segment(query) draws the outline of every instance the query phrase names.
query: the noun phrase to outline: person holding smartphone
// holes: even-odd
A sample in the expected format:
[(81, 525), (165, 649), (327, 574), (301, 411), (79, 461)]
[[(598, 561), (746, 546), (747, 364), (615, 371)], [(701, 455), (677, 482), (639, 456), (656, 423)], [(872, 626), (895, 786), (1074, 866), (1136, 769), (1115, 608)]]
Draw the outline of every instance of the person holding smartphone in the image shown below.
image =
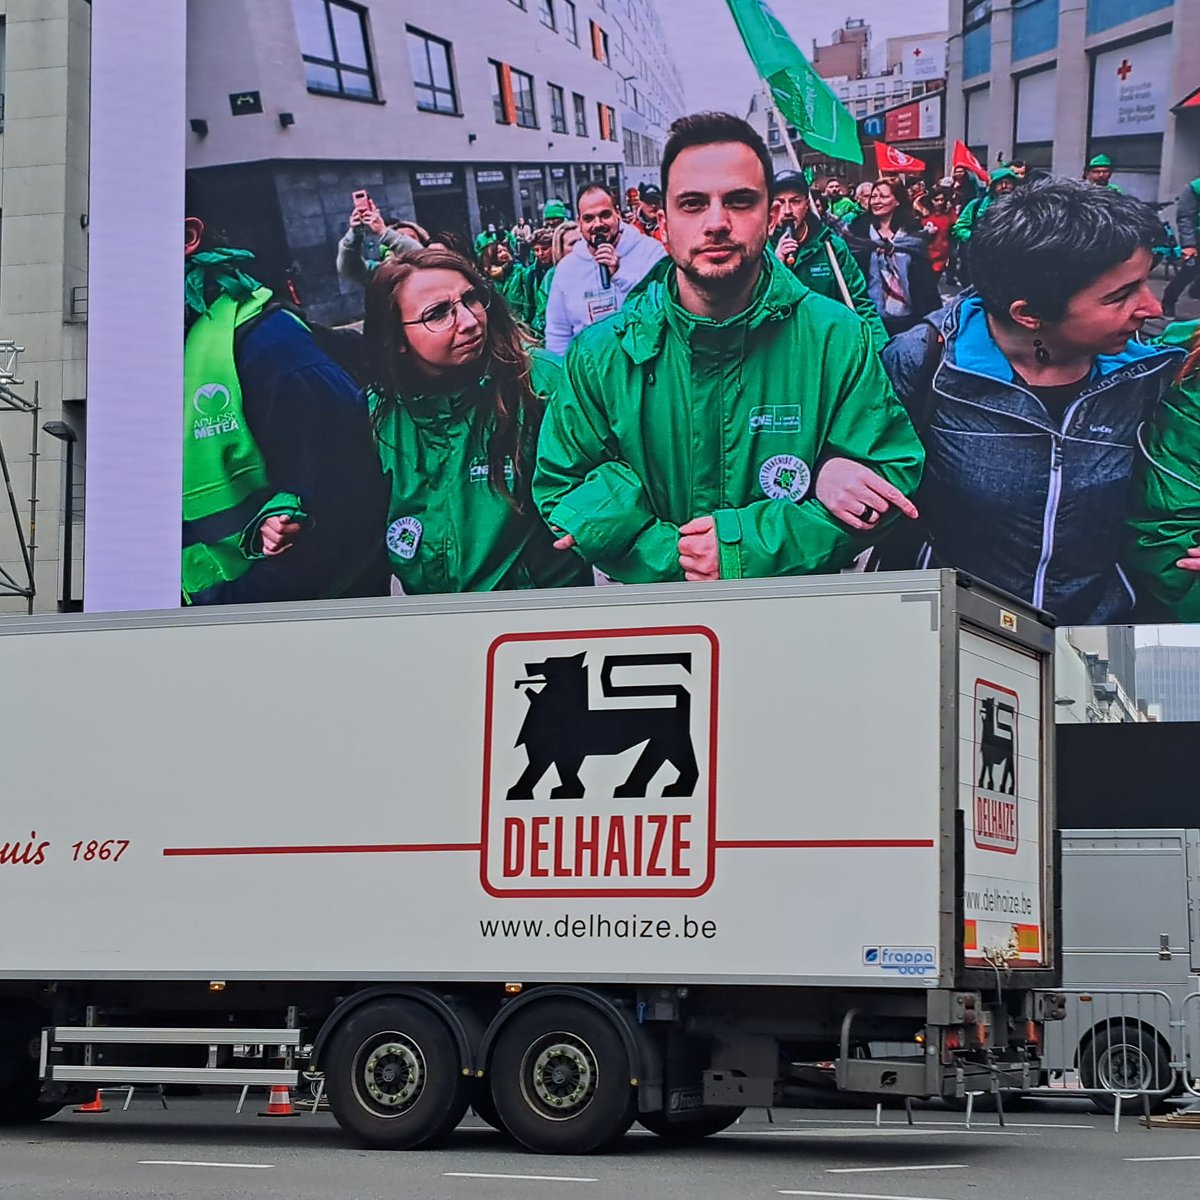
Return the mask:
[[(420, 249), (429, 242), (429, 235), (415, 223), (396, 220), (388, 224), (366, 190), (356, 190), (352, 195), (353, 205), (346, 233), (338, 244), (336, 267), (339, 275), (360, 286), (365, 286), (373, 271), (388, 254)], [(367, 242), (368, 233), (377, 240), (378, 254)]]

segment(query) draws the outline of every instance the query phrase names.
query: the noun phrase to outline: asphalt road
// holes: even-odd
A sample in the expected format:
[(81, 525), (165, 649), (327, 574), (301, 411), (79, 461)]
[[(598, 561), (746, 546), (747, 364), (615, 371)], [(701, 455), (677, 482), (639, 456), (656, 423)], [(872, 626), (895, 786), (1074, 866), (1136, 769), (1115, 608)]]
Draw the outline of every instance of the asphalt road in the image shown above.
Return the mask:
[(1146, 1195), (1194, 1196), (1200, 1165), (1200, 1131), (1147, 1130), (1126, 1117), (1119, 1132), (1087, 1105), (1028, 1103), (1000, 1130), (995, 1114), (977, 1114), (970, 1131), (957, 1114), (930, 1107), (916, 1112), (916, 1126), (909, 1128), (902, 1112), (888, 1111), (877, 1129), (872, 1111), (775, 1110), (773, 1123), (755, 1109), (731, 1130), (688, 1150), (669, 1148), (636, 1126), (615, 1153), (589, 1158), (540, 1157), (522, 1152), (471, 1117), (442, 1150), (406, 1154), (361, 1151), (348, 1146), (327, 1113), (279, 1120), (259, 1119), (255, 1102), (239, 1117), (229, 1096), (172, 1100), (164, 1113), (151, 1093), (138, 1093), (129, 1112), (120, 1111), (121, 1096), (108, 1096), (112, 1111), (95, 1117), (64, 1113), (32, 1129), (0, 1131), (0, 1195), (29, 1200), (161, 1198), (336, 1200), (636, 1200), (776, 1200), (783, 1196), (883, 1200), (1089, 1200)]

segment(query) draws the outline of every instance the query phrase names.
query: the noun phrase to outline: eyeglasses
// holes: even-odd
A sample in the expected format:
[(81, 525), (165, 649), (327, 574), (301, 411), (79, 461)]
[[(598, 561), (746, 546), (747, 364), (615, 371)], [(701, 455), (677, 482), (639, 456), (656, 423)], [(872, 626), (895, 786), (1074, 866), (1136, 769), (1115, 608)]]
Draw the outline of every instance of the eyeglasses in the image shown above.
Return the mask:
[(486, 311), (490, 306), (492, 295), (489, 291), (479, 288), (470, 288), (458, 298), (445, 300), (428, 306), (416, 320), (398, 322), (404, 326), (423, 324), (429, 332), (437, 334), (449, 331), (456, 324), (457, 312), (460, 305), (477, 313)]

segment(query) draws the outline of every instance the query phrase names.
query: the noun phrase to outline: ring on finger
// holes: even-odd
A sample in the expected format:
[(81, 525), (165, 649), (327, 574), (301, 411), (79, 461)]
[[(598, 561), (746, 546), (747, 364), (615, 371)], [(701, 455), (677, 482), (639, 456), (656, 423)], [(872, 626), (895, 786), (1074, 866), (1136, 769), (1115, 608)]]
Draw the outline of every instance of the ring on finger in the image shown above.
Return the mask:
[(869, 523), (876, 515), (874, 508), (869, 505), (864, 504), (863, 508), (859, 515), (859, 519), (865, 523)]

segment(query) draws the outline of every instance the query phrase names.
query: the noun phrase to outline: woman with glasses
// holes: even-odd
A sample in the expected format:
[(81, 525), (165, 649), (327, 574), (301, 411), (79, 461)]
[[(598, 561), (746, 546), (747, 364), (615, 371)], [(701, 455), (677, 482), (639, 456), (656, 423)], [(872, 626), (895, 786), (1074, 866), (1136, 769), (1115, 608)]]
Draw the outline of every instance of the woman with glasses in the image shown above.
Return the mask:
[(378, 452), (391, 490), (385, 540), (393, 574), (406, 594), (591, 585), (592, 573), (578, 556), (555, 553), (554, 538), (529, 498), (537, 436), (545, 403), (553, 396), (562, 372), (555, 359), (539, 350), (527, 351), (511, 314), (472, 263), (448, 250), (426, 249), (389, 260), (375, 271), (366, 291), (365, 338), (372, 381), (366, 391)]

